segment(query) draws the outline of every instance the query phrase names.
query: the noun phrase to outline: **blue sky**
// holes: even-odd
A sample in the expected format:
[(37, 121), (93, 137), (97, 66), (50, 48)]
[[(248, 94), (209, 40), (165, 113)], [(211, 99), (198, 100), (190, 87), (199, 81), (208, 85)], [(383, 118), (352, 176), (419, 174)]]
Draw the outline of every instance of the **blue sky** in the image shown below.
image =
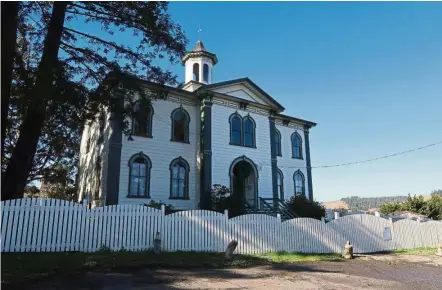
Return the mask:
[[(442, 3), (378, 3), (260, 2), (172, 2), (169, 7), (173, 19), (181, 24), (189, 39), (190, 50), (198, 39), (198, 24), (203, 28), (202, 39), (207, 49), (217, 54), (219, 61), (213, 72), (215, 82), (247, 76), (286, 107), (287, 114), (317, 122), (318, 126), (311, 131), (311, 153), (313, 166), (350, 162), (381, 156), (422, 146), (442, 140)], [(375, 162), (351, 166), (313, 170), (314, 198), (320, 201), (334, 200), (353, 195), (366, 196), (404, 195), (410, 193), (427, 193), (442, 186), (442, 144), (416, 152)], [(177, 66), (172, 69), (184, 80), (184, 68)]]

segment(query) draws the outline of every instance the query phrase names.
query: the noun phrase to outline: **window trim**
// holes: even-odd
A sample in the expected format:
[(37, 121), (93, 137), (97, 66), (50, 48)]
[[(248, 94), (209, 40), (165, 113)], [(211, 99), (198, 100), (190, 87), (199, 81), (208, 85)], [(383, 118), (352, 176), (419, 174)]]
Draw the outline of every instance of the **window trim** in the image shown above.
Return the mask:
[[(149, 157), (145, 155), (142, 151), (138, 153), (133, 155), (128, 161), (129, 173), (128, 187), (127, 198), (150, 198), (150, 185), (151, 173), (152, 163)], [(146, 169), (146, 182), (145, 186), (146, 190), (146, 195), (142, 196), (136, 195), (131, 195), (130, 192), (131, 185), (132, 171), (132, 165), (136, 159), (141, 158), (145, 160), (147, 164)]]
[[(243, 142), (243, 133), (242, 135), (243, 129), (243, 118), (236, 112), (229, 117), (230, 131), (230, 140), (229, 145), (240, 146), (242, 146)], [(239, 144), (233, 143), (232, 140), (233, 125), (232, 121), (235, 117), (239, 118), (240, 124), (240, 132), (239, 130), (240, 136), (240, 140)]]
[[(152, 134), (153, 120), (154, 110), (152, 105), (149, 105), (148, 107), (149, 111), (148, 122), (147, 126), (148, 126), (146, 134), (139, 134), (135, 133), (135, 119), (136, 118), (132, 117), (132, 135), (134, 136), (148, 138), (153, 138)], [(138, 101), (136, 105), (140, 105)], [(134, 110), (138, 110), (141, 108), (138, 108)]]
[[(303, 152), (302, 141), (302, 137), (296, 132), (294, 132), (291, 136), (291, 145), (292, 157), (293, 159), (297, 159), (302, 160), (303, 158)], [(294, 153), (294, 138), (298, 138), (299, 140), (299, 157), (296, 157)]]
[[(278, 187), (278, 192), (280, 195), (279, 197), (283, 202), (285, 198), (284, 189), (284, 176), (282, 172), (278, 167), (277, 169), (277, 175), (278, 177), (278, 173), (281, 177), (281, 189), (279, 189), (279, 185), (277, 185)], [(282, 199), (281, 197), (282, 195)]]
[[(282, 147), (281, 142), (282, 144), (282, 139), (280, 131), (276, 128), (275, 129), (275, 134), (277, 137), (279, 142), (278, 142), (277, 146), (274, 147), (276, 148), (278, 152), (277, 152), (276, 156), (282, 157)], [(274, 141), (275, 143), (275, 140)]]
[[(253, 118), (249, 115), (248, 115), (243, 118), (243, 122), (242, 126), (243, 130), (242, 139), (242, 146), (250, 148), (256, 148), (256, 123)], [(245, 142), (245, 133), (246, 135), (245, 128), (245, 122), (247, 121), (250, 120), (252, 124), (252, 128), (253, 132), (252, 131), (253, 136), (252, 141), (252, 145), (246, 145)]]
[[(170, 174), (170, 182), (169, 199), (180, 200), (189, 200), (189, 177), (190, 167), (187, 161), (181, 156), (179, 156), (179, 157), (172, 160), (169, 166)], [(185, 168), (185, 182), (184, 197), (176, 197), (172, 196), (172, 192), (173, 172), (173, 168), (176, 163), (183, 163)]]
[[(189, 113), (181, 106), (182, 107), (177, 108), (172, 111), (170, 116), (171, 122), (171, 137), (170, 141), (175, 142), (181, 143), (185, 143), (190, 144), (189, 137), (190, 122), (191, 122)], [(173, 118), (175, 113), (179, 112), (177, 111), (180, 111), (184, 113), (187, 119), (187, 121), (185, 125), (185, 133), (184, 131), (185, 136), (185, 140), (183, 141), (174, 139), (174, 120)]]
[(302, 182), (302, 195), (306, 196), (305, 191), (305, 177), (301, 170), (298, 169), (298, 170), (294, 172), (293, 178), (294, 186), (294, 193), (295, 197), (297, 195), (296, 188), (296, 175), (297, 175), (301, 176)]

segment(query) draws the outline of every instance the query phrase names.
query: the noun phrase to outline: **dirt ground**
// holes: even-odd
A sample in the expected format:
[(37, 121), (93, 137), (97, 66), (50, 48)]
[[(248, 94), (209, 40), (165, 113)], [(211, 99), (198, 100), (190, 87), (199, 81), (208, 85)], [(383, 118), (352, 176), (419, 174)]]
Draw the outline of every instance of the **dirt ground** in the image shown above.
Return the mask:
[(66, 277), (51, 278), (27, 287), (25, 289), (101, 289), (105, 290), (118, 289), (265, 289), (269, 290), (278, 289), (322, 289), (326, 290), (339, 289), (411, 289), (415, 290), (426, 289), (442, 289), (442, 257), (434, 256), (378, 255), (358, 256), (355, 260), (330, 262), (306, 262), (281, 266), (270, 266), (241, 269), (193, 269), (189, 270), (157, 269), (144, 269), (130, 272), (118, 273), (88, 273)]

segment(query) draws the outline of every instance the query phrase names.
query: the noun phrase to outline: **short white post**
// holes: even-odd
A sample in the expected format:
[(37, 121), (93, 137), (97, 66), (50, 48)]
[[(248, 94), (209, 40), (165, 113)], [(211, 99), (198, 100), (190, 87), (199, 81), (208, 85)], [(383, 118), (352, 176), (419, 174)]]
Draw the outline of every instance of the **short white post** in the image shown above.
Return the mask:
[(338, 219), (340, 217), (340, 213), (338, 212), (334, 212), (334, 219)]
[(229, 218), (228, 213), (228, 209), (225, 209), (224, 211), (225, 219), (228, 220)]
[(325, 217), (321, 217), (321, 220), (324, 224), (325, 222)]
[(163, 216), (165, 216), (165, 205), (163, 204), (161, 204), (161, 211)]
[(376, 217), (380, 217), (381, 216), (380, 213), (381, 212), (375, 211), (375, 215)]
[(278, 222), (281, 222), (281, 216), (278, 212), (277, 217)]

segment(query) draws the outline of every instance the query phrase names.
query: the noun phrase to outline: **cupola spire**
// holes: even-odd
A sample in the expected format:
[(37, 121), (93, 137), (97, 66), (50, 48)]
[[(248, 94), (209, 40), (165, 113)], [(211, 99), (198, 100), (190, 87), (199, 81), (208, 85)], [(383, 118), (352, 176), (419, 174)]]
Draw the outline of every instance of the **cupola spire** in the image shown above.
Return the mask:
[(212, 83), (212, 68), (218, 61), (216, 54), (209, 52), (205, 47), (203, 43), (200, 38), (200, 34), (202, 30), (199, 26), (198, 33), (198, 40), (196, 44), (192, 50), (187, 52), (182, 59), (182, 63), (184, 64), (185, 68), (185, 84), (191, 81), (200, 82), (198, 83), (208, 84)]

